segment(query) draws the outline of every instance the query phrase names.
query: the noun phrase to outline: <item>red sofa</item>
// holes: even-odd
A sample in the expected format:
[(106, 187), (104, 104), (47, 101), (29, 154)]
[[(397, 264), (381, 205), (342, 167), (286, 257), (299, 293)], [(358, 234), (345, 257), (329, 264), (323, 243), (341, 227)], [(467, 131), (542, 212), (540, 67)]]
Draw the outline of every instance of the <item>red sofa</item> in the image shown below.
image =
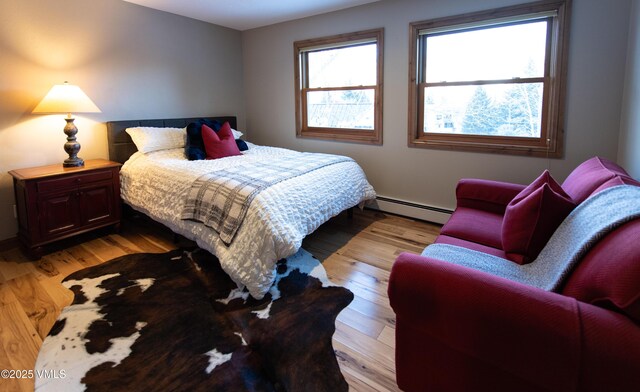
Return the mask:
[[(396, 373), (398, 386), (405, 391), (621, 391), (640, 390), (640, 219), (635, 219), (612, 230), (584, 255), (558, 292), (550, 292), (456, 264), (407, 253), (401, 254), (393, 264), (388, 291), (391, 305), (396, 314)], [(457, 206), (450, 220), (444, 225), (436, 243), (452, 244), (521, 262), (522, 258), (504, 251), (502, 244), (504, 219), (511, 203), (527, 186), (499, 182), (466, 179), (460, 181), (456, 190)], [(575, 204), (580, 204), (590, 196), (612, 186), (625, 184), (640, 185), (615, 163), (596, 157), (578, 166), (562, 184), (562, 189)]]

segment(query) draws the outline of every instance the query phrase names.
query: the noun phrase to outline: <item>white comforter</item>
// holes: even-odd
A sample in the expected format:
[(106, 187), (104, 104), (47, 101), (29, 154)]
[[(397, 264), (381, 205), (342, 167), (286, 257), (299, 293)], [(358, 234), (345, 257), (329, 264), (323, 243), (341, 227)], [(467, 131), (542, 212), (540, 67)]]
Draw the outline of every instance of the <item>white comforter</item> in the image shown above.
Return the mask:
[(261, 192), (252, 202), (243, 223), (230, 246), (226, 246), (219, 238), (216, 232), (200, 223), (179, 219), (186, 195), (193, 181), (203, 174), (233, 166), (257, 161), (268, 162), (271, 156), (290, 156), (293, 160), (299, 152), (279, 148), (259, 146), (248, 143), (250, 148), (243, 155), (214, 160), (198, 161), (187, 161), (183, 149), (166, 150), (147, 153), (136, 152), (123, 166), (121, 172), (121, 196), (126, 203), (167, 226), (175, 232), (193, 240), (201, 247), (215, 254), (219, 259), (222, 267), (239, 287), (246, 287), (252, 296), (259, 299), (268, 291), (275, 277), (274, 265), (277, 260), (293, 254), (300, 248), (303, 238), (329, 219), (348, 208), (375, 197), (375, 193), (359, 165), (354, 162), (344, 162), (322, 168), (274, 185)]

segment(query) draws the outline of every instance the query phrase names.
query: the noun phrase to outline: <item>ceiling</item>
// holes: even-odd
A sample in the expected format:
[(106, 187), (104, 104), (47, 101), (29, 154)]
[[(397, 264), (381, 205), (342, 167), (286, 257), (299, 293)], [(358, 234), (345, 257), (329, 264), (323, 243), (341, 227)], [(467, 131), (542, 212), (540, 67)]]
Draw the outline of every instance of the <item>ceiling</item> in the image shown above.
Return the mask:
[(155, 9), (196, 19), (241, 31), (282, 22), (339, 10), (377, 1), (380, 0), (123, 0), (128, 2)]

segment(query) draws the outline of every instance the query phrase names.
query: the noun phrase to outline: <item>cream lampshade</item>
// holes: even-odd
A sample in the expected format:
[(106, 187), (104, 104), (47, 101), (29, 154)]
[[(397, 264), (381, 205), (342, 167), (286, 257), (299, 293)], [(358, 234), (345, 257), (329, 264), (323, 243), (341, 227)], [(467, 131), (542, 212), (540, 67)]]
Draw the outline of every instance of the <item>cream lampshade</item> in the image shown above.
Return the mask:
[(63, 163), (63, 167), (76, 167), (84, 165), (84, 161), (77, 156), (81, 146), (76, 140), (77, 129), (74, 123), (74, 119), (71, 113), (97, 113), (102, 112), (78, 86), (69, 84), (65, 82), (61, 85), (54, 85), (51, 89), (33, 111), (33, 113), (67, 113), (65, 120), (67, 123), (64, 128), (64, 132), (67, 136), (67, 141), (64, 145), (65, 150), (69, 156)]

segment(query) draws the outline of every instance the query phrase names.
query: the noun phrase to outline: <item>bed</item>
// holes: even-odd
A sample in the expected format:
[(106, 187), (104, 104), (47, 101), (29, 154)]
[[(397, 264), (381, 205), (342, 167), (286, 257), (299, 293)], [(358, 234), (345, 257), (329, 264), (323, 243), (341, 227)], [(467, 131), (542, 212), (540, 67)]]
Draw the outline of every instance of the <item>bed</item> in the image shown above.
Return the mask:
[[(126, 204), (168, 227), (173, 231), (194, 241), (202, 248), (217, 256), (222, 267), (240, 288), (258, 300), (268, 291), (275, 277), (275, 265), (277, 261), (298, 252), (304, 238), (332, 217), (345, 210), (375, 198), (375, 193), (358, 164), (347, 158), (274, 184), (260, 191), (248, 206), (245, 217), (231, 241), (223, 240), (217, 231), (198, 221), (183, 219), (181, 212), (194, 181), (205, 175), (214, 175), (239, 168), (250, 171), (253, 166), (265, 166), (265, 162), (291, 161), (325, 154), (310, 154), (274, 147), (260, 146), (247, 142), (249, 149), (240, 155), (211, 160), (188, 161), (183, 147), (143, 153), (139, 151), (125, 130), (131, 127), (184, 127), (200, 118), (120, 121), (107, 122), (110, 159), (122, 163), (121, 176), (121, 197)], [(236, 117), (206, 117), (205, 119), (228, 123), (236, 129)]]

